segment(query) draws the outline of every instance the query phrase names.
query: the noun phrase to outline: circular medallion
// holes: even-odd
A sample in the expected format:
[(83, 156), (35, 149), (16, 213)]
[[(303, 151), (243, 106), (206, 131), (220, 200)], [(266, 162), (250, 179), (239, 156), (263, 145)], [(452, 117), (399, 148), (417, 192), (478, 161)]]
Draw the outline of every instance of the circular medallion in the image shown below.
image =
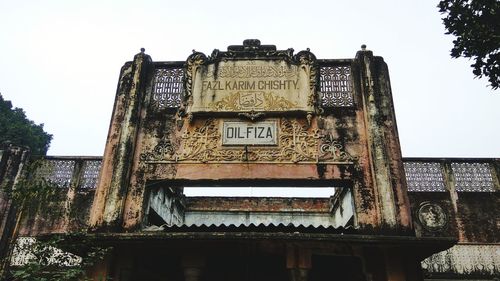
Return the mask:
[(417, 213), (419, 222), (421, 223), (424, 228), (430, 231), (438, 231), (442, 229), (446, 225), (448, 221), (448, 217), (446, 213), (442, 207), (438, 204), (429, 202), (423, 202), (420, 206)]

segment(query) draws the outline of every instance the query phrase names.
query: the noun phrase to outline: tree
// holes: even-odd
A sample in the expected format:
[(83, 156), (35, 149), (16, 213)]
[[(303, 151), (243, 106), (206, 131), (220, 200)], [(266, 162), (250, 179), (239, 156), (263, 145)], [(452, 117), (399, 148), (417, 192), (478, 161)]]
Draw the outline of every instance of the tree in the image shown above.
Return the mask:
[(38, 125), (27, 118), (23, 109), (19, 108), (13, 108), (11, 102), (3, 99), (2, 95), (0, 93), (0, 143), (9, 142), (17, 145), (30, 147), (31, 151), (33, 155), (44, 155), (46, 154), (53, 136), (43, 130), (43, 124)]
[(438, 5), (439, 11), (444, 15), (443, 22), (447, 30), (446, 34), (450, 34), (455, 35), (454, 46), (451, 50), (451, 56), (454, 58), (462, 57), (474, 59), (474, 63), (471, 66), (476, 77), (487, 77), (492, 88), (496, 90), (500, 85), (500, 2), (497, 0), (441, 0)]

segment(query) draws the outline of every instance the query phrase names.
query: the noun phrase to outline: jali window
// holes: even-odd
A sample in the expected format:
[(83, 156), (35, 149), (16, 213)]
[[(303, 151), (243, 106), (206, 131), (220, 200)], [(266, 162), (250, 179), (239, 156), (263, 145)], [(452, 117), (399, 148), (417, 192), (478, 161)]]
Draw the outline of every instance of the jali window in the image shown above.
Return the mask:
[(156, 69), (154, 78), (153, 101), (154, 105), (158, 108), (177, 108), (180, 106), (183, 96), (184, 89), (183, 85), (184, 71), (182, 67), (175, 67), (169, 68)]
[(351, 66), (324, 66), (320, 68), (320, 93), (321, 105), (323, 108), (342, 107), (350, 107), (354, 106), (354, 102), (352, 89), (351, 72)]

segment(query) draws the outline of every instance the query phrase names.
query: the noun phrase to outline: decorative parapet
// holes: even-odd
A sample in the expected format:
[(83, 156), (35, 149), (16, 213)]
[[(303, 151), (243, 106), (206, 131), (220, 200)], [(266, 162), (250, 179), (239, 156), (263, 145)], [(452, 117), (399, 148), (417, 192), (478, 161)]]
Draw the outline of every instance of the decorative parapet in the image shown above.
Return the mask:
[[(488, 159), (469, 159), (465, 158), (457, 159), (452, 158), (444, 159), (418, 158), (407, 158), (403, 159), (408, 187), (408, 191), (413, 192), (444, 192), (449, 183), (447, 183), (445, 175), (447, 167), (450, 167), (455, 182), (457, 191), (464, 192), (495, 192), (499, 188), (494, 186), (498, 183), (495, 165), (499, 166), (499, 160), (494, 158)], [(36, 172), (36, 176), (52, 182), (63, 188), (71, 186), (77, 178), (78, 180), (78, 189), (94, 189), (97, 183), (102, 159), (101, 157), (46, 157)], [(320, 152), (322, 157), (327, 157), (327, 152), (331, 151), (329, 147), (323, 146)], [(335, 159), (345, 161), (347, 156), (333, 153)]]
[[(180, 62), (171, 63), (163, 62), (156, 62), (155, 65), (151, 103), (153, 110), (164, 109), (177, 109), (182, 106), (185, 92), (192, 93), (192, 89), (193, 77), (190, 76), (193, 72), (195, 68), (209, 60), (209, 58), (200, 53), (195, 53), (189, 58), (193, 58), (188, 63)], [(310, 80), (310, 84), (311, 90), (317, 90), (317, 105), (323, 109), (353, 107), (355, 106), (354, 99), (351, 60), (318, 60), (318, 69), (315, 74)], [(219, 77), (229, 76), (233, 78), (239, 78), (243, 75), (252, 75), (249, 71), (250, 67), (244, 68), (243, 71), (236, 71), (234, 67), (227, 70), (222, 67), (218, 67)], [(243, 104), (229, 104), (230, 109), (240, 111), (245, 111), (246, 102)], [(267, 103), (263, 103), (263, 108), (267, 111), (280, 111), (287, 110), (287, 108), (275, 108)], [(220, 84), (212, 83), (210, 85), (206, 84), (207, 89), (219, 89)], [(242, 86), (238, 84), (233, 87), (233, 84), (229, 85), (234, 88), (248, 87), (252, 89), (252, 83), (247, 83)], [(233, 99), (236, 94), (239, 102), (242, 91), (232, 93)], [(220, 106), (227, 105), (227, 100), (214, 104)], [(258, 106), (253, 105), (247, 110), (259, 110)], [(268, 75), (260, 70), (253, 77), (258, 74), (263, 75)], [(312, 105), (315, 101), (311, 99), (307, 102)], [(258, 96), (259, 93), (252, 98), (264, 98)], [(284, 53), (282, 58), (288, 58)], [(257, 88), (260, 85), (256, 84), (253, 87)], [(298, 86), (290, 83), (288, 86)], [(300, 55), (309, 54), (307, 52)], [(286, 71), (281, 73), (285, 75)], [(288, 60), (292, 60), (293, 56)], [(218, 60), (222, 59), (218, 56)]]
[(481, 159), (451, 158), (443, 159), (421, 158), (403, 158), (408, 189), (411, 192), (444, 192), (451, 188), (455, 189), (458, 192), (494, 192), (499, 190), (497, 168), (500, 164), (498, 159), (489, 159), (487, 158)]
[(450, 158), (445, 159), (405, 158), (404, 164), (414, 224), (417, 236), (428, 236), (432, 237), (441, 236), (456, 237), (461, 243), (498, 243), (498, 216), (499, 188), (498, 177), (499, 159), (484, 159)]
[(96, 188), (102, 161), (102, 157), (47, 157), (38, 161), (38, 164), (32, 175), (28, 175), (29, 178), (33, 180), (42, 180), (56, 185), (62, 188), (74, 187), (78, 190), (91, 190)]

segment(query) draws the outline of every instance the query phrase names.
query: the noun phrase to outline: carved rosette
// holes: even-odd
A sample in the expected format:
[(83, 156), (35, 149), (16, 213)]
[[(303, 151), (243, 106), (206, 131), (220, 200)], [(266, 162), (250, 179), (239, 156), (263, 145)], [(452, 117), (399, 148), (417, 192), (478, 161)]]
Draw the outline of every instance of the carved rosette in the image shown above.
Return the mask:
[(170, 142), (162, 140), (149, 152), (143, 154), (141, 160), (149, 162), (171, 162), (204, 163), (213, 162), (222, 163), (226, 162), (233, 163), (255, 162), (306, 163), (341, 163), (350, 164), (355, 160), (344, 148), (342, 144), (331, 136), (323, 136), (318, 129), (312, 128), (299, 119), (290, 119), (282, 118), (279, 122), (279, 128), (278, 135), (279, 139), (278, 146), (267, 147), (257, 146), (222, 147), (220, 125), (216, 119), (208, 119), (201, 124), (187, 129), (180, 135), (179, 140), (180, 145), (179, 149), (175, 149)]
[(448, 223), (448, 216), (444, 208), (439, 204), (432, 202), (425, 202), (421, 203), (417, 212), (417, 216), (418, 220), (423, 227), (427, 230), (432, 232), (436, 232), (442, 230)]

